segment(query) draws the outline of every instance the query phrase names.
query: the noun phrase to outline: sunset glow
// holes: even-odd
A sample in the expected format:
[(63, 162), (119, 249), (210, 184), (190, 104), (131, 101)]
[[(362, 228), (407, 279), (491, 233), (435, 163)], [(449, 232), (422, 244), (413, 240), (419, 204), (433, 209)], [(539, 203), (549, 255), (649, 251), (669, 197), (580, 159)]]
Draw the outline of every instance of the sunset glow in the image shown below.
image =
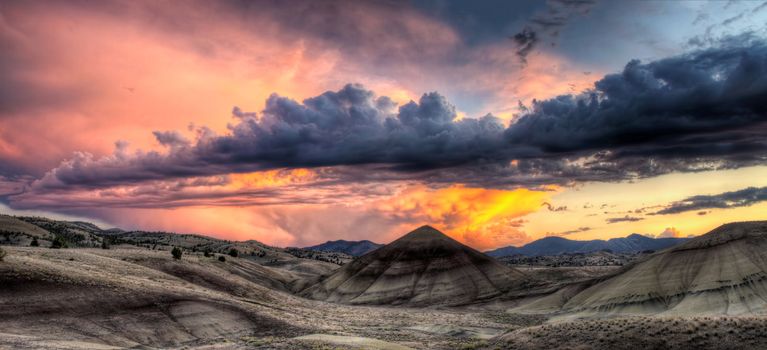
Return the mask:
[[(636, 233), (666, 237), (698, 235), (728, 221), (764, 219), (767, 197), (760, 195), (767, 184), (764, 107), (753, 102), (764, 96), (764, 12), (744, 2), (721, 10), (733, 16), (743, 13), (740, 23), (709, 23), (695, 18), (710, 9), (693, 1), (580, 5), (554, 1), (523, 5), (498, 22), (491, 12), (468, 12), (457, 4), (436, 10), (427, 3), (352, 2), (334, 3), (296, 2), (291, 6), (261, 2), (156, 2), (112, 1), (95, 3), (6, 1), (0, 4), (0, 80), (0, 192), (4, 214), (33, 213), (92, 220), (118, 228), (196, 233), (237, 240), (255, 239), (268, 244), (304, 246), (332, 239), (369, 239), (383, 244), (425, 223), (479, 250), (522, 244), (550, 235), (580, 239), (611, 238)], [(552, 28), (530, 20), (552, 13), (563, 22)], [(625, 40), (630, 36), (644, 37), (673, 26), (675, 35), (654, 35), (652, 40)], [(632, 26), (608, 29), (611, 17), (625, 19)], [(635, 14), (660, 13), (649, 20)]]

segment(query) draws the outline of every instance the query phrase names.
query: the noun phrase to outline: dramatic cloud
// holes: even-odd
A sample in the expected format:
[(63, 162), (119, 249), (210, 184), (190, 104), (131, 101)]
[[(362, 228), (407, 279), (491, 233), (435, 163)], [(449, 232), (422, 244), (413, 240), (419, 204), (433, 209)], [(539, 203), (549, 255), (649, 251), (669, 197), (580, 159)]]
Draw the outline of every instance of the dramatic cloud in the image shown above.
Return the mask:
[(738, 167), (764, 163), (767, 143), (767, 108), (762, 102), (767, 96), (767, 47), (764, 42), (748, 42), (741, 46), (704, 50), (647, 64), (631, 61), (621, 74), (609, 75), (595, 83), (595, 89), (586, 95), (566, 95), (533, 103), (532, 110), (507, 127), (491, 114), (480, 118), (458, 118), (454, 107), (439, 93), (424, 94), (419, 101), (398, 106), (385, 96), (378, 96), (359, 85), (349, 85), (300, 102), (273, 94), (259, 115), (235, 109), (238, 122), (223, 136), (202, 128), (193, 144), (174, 132), (155, 132), (157, 141), (168, 148), (166, 152), (128, 152), (123, 145), (111, 156), (96, 158), (86, 153), (79, 153), (48, 173), (37, 185), (52, 188), (71, 186), (95, 187), (176, 177), (204, 176), (282, 168), (292, 168), (378, 165), (378, 172), (411, 174), (410, 178), (431, 182), (453, 181), (458, 177), (466, 182), (496, 182), (505, 185), (560, 183), (571, 181), (612, 181), (659, 175), (674, 171), (696, 171)]
[[(568, 95), (533, 103), (532, 112), (520, 118), (507, 132), (510, 144), (528, 148), (542, 156), (563, 155), (587, 152), (595, 154), (595, 162), (609, 163), (618, 161), (643, 175), (669, 171), (668, 167), (683, 169), (694, 164), (706, 166), (704, 158), (715, 157), (721, 162), (730, 162), (735, 165), (764, 161), (767, 109), (761, 101), (767, 96), (767, 47), (764, 42), (752, 42), (745, 46), (725, 47), (706, 50), (645, 64), (635, 61), (628, 63), (622, 73), (609, 75), (595, 83), (595, 91), (579, 96)], [(654, 157), (656, 161), (643, 163), (639, 157)]]
[(229, 135), (215, 136), (209, 131), (202, 133), (193, 146), (173, 132), (155, 132), (158, 142), (168, 148), (167, 153), (155, 152), (128, 154), (123, 144), (119, 146), (113, 155), (97, 159), (87, 153), (80, 153), (47, 174), (39, 185), (47, 187), (60, 187), (69, 185), (94, 187), (186, 176), (204, 176), (279, 168), (314, 167), (367, 164), (383, 164), (392, 170), (407, 171), (450, 167), (473, 163), (496, 163), (506, 158), (499, 153), (504, 151), (503, 124), (491, 114), (478, 119), (465, 118), (458, 120), (454, 107), (442, 96), (436, 93), (424, 94), (418, 103), (410, 102), (398, 108), (388, 97), (379, 97), (358, 85), (348, 85), (338, 92), (328, 92), (300, 103), (274, 94), (269, 98), (260, 118), (245, 118), (232, 127)]
[(699, 211), (697, 215), (705, 215), (707, 211), (700, 211), (703, 209), (722, 209), (749, 206), (760, 202), (767, 201), (767, 187), (751, 187), (740, 190), (711, 195), (703, 195), (693, 196), (671, 204), (665, 208), (655, 213), (661, 215), (674, 214), (691, 211)]
[[(617, 193), (634, 184), (662, 174), (738, 168), (766, 163), (765, 77), (764, 4), (733, 4), (728, 11), (690, 3), (596, 2), (585, 0), (552, 0), (544, 2), (338, 2), (296, 1), (292, 2), (188, 1), (183, 4), (118, 0), (98, 3), (1, 1), (0, 7), (0, 147), (0, 201), (11, 210), (39, 210), (100, 219), (116, 226), (213, 234), (238, 239), (257, 238), (277, 245), (315, 243), (347, 233), (364, 231), (365, 238), (384, 241), (424, 223), (433, 223), (460, 240), (482, 247), (524, 243), (534, 235), (590, 227), (582, 236), (612, 235), (642, 228), (636, 232), (660, 232), (669, 217), (643, 215), (663, 209), (652, 206), (702, 193), (724, 192), (690, 186), (644, 203), (644, 191), (616, 200), (582, 193), (577, 201), (567, 197), (583, 187), (621, 186)], [(697, 51), (681, 54), (684, 42), (716, 23)], [(674, 221), (686, 232), (699, 232), (717, 216), (700, 215), (695, 225)], [(588, 203), (611, 203), (610, 208), (584, 213)], [(681, 25), (695, 21), (696, 9), (701, 13), (698, 29)], [(730, 190), (755, 185), (742, 178)], [(753, 34), (713, 39), (749, 29)], [(606, 218), (626, 223), (605, 226)], [(643, 205), (646, 211), (628, 211)]]
[(235, 104), (247, 111), (260, 111), (271, 92), (301, 100), (328, 90), (336, 90), (349, 82), (365, 82), (365, 86), (402, 104), (436, 88), (467, 114), (483, 115), (491, 110), (506, 121), (514, 116), (517, 99), (545, 98), (568, 92), (570, 83), (582, 89), (593, 82), (579, 73), (583, 70), (555, 52), (541, 53), (535, 62), (522, 69), (507, 39), (469, 45), (450, 25), (408, 3), (344, 1), (339, 3), (308, 1), (250, 3), (238, 1), (188, 1), (184, 3), (115, 0), (89, 4), (78, 2), (43, 2), (3, 1), (0, 5), (0, 45), (4, 54), (0, 58), (0, 89), (0, 175), (33, 175), (38, 177), (77, 151), (86, 151), (98, 157), (109, 154), (115, 139), (128, 140), (133, 147), (149, 149), (157, 143), (152, 130), (181, 130), (190, 124), (203, 125), (220, 134), (226, 132), (227, 113)]

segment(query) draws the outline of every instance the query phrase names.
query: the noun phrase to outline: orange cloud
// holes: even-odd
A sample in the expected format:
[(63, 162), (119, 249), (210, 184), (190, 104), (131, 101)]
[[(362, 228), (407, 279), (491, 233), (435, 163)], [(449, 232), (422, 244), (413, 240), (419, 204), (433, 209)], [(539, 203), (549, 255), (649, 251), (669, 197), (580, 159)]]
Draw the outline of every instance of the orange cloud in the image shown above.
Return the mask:
[(535, 191), (526, 189), (506, 190), (473, 188), (457, 185), (439, 189), (430, 189), (424, 186), (419, 185), (410, 188), (378, 204), (376, 209), (390, 216), (399, 218), (410, 225), (429, 224), (443, 230), (453, 238), (479, 249), (483, 249), (510, 244), (518, 244), (528, 240), (527, 235), (519, 229), (516, 220), (520, 217), (539, 210), (543, 202), (549, 198), (552, 193), (548, 191)]

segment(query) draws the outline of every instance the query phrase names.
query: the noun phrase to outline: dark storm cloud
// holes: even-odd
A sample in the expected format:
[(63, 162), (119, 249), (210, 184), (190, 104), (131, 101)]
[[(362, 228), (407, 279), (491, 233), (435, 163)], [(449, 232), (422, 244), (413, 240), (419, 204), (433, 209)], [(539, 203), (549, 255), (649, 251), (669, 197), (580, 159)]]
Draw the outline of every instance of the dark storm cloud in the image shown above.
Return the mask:
[(691, 211), (699, 211), (697, 215), (704, 215), (708, 212), (701, 210), (706, 209), (722, 209), (749, 206), (760, 202), (767, 201), (767, 187), (751, 187), (740, 190), (713, 195), (701, 195), (693, 196), (671, 204), (667, 207), (655, 213), (661, 215), (670, 214), (674, 214)]
[(535, 185), (581, 181), (614, 181), (655, 176), (676, 171), (696, 171), (733, 168), (766, 163), (767, 140), (767, 50), (764, 41), (754, 41), (695, 52), (644, 64), (632, 60), (621, 73), (608, 75), (596, 82), (593, 90), (583, 95), (566, 95), (533, 103), (532, 108), (507, 128), (494, 116), (457, 119), (455, 109), (442, 95), (432, 92), (401, 106), (358, 85), (349, 85), (300, 102), (273, 94), (259, 115), (234, 108), (236, 122), (226, 135), (216, 135), (204, 128), (199, 130), (199, 138), (192, 143), (171, 132), (156, 132), (157, 139), (168, 151), (129, 154), (123, 146), (111, 156), (97, 159), (82, 152), (48, 173), (38, 184), (49, 188), (74, 185), (96, 187), (173, 177), (202, 176), (280, 168), (333, 167), (334, 178), (355, 181), (417, 180), (432, 183), (461, 183), (486, 186)]
[(595, 90), (582, 96), (566, 95), (543, 101), (534, 101), (531, 112), (519, 119), (507, 132), (510, 143), (522, 147), (531, 147), (545, 155), (590, 151), (608, 151), (599, 155), (605, 160), (647, 156), (693, 160), (697, 157), (715, 156), (738, 160), (754, 159), (763, 160), (759, 152), (765, 150), (765, 133), (767, 129), (767, 106), (762, 102), (767, 96), (767, 48), (762, 41), (751, 45), (711, 49), (643, 64), (636, 60), (629, 62), (621, 73), (608, 75), (595, 83)]
[(208, 135), (199, 139), (195, 145), (187, 145), (177, 134), (156, 132), (155, 135), (160, 143), (171, 146), (168, 155), (152, 152), (134, 157), (127, 156), (122, 149), (113, 156), (96, 160), (86, 154), (79, 154), (50, 173), (46, 178), (60, 183), (96, 186), (113, 183), (160, 179), (170, 176), (212, 175), (221, 173), (289, 167), (314, 167), (365, 164), (384, 164), (393, 170), (406, 171), (451, 167), (478, 161), (496, 162), (503, 159), (503, 124), (496, 118), (489, 115), (481, 118), (456, 120), (455, 108), (442, 96), (436, 93), (424, 94), (418, 102), (411, 102), (397, 108), (388, 97), (377, 97), (371, 92), (358, 85), (348, 85), (339, 91), (330, 92), (299, 102), (275, 95), (270, 97), (260, 118), (244, 118), (232, 127), (230, 135), (220, 136)]

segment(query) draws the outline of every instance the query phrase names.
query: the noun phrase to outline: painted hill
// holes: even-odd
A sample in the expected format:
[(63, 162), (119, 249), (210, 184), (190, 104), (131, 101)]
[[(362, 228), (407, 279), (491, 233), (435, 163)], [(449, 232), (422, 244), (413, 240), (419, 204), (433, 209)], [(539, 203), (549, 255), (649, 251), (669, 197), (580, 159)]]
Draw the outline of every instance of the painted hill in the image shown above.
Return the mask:
[(613, 277), (589, 287), (570, 298), (562, 309), (567, 312), (585, 314), (650, 314), (681, 315), (724, 314), (730, 315), (753, 314), (763, 314), (767, 312), (767, 221), (728, 223), (702, 236), (694, 238), (683, 244), (655, 254)]
[(345, 265), (323, 280), (300, 293), (310, 298), (335, 302), (355, 304), (424, 305), (446, 304), (453, 305), (464, 304), (500, 295), (523, 283), (527, 279), (524, 274), (456, 241), (430, 226), (422, 226), (391, 243), (361, 257)]
[(689, 240), (686, 238), (653, 238), (638, 234), (632, 234), (623, 238), (615, 238), (607, 240), (592, 240), (586, 241), (572, 240), (560, 237), (548, 237), (537, 240), (520, 247), (509, 246), (486, 252), (486, 254), (495, 257), (500, 257), (514, 255), (536, 256), (551, 255), (557, 255), (569, 253), (585, 253), (603, 250), (610, 250), (617, 253), (639, 252), (649, 250), (662, 250), (679, 244)]
[(317, 245), (303, 248), (303, 249), (318, 251), (335, 252), (347, 254), (353, 256), (361, 256), (370, 252), (383, 246), (383, 244), (374, 243), (368, 240), (357, 241), (336, 240), (330, 241)]

